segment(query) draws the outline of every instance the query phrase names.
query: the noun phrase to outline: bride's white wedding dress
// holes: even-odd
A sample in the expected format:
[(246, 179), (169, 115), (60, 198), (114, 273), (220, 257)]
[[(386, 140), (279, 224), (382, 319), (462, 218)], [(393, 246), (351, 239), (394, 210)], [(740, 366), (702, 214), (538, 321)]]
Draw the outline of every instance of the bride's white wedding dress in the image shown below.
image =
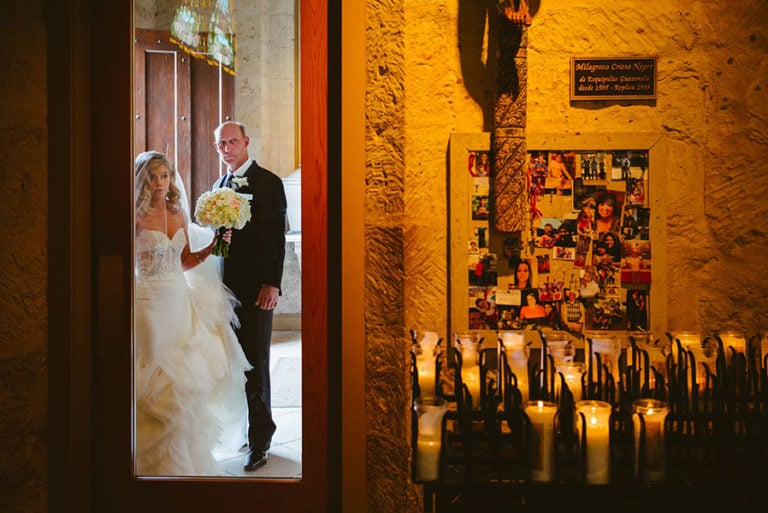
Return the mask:
[[(162, 231), (142, 230), (136, 238), (135, 337), (136, 453), (138, 475), (221, 475), (218, 460), (235, 455), (246, 440), (245, 370), (250, 368), (230, 324), (236, 321), (229, 291), (223, 286), (218, 275), (217, 258), (211, 257), (191, 271), (184, 273), (181, 266), (181, 253), (186, 243), (185, 230), (180, 229), (170, 238)], [(197, 226), (189, 225), (190, 238), (195, 239)], [(212, 232), (205, 230), (209, 241)]]

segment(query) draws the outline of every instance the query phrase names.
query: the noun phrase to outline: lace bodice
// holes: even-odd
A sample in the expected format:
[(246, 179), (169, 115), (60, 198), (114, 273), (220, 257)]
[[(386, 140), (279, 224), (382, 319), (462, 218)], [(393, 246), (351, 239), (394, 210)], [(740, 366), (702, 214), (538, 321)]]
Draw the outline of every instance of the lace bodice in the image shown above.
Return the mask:
[(183, 228), (179, 228), (170, 240), (164, 232), (153, 230), (143, 230), (136, 236), (136, 277), (141, 278), (158, 277), (183, 273), (181, 262), (181, 254), (186, 244), (186, 236)]

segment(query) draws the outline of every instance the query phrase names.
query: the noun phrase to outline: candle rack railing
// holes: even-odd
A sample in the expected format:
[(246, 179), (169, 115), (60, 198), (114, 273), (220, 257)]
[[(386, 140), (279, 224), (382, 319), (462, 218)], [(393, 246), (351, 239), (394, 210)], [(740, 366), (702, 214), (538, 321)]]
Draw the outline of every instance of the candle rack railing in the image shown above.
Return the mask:
[[(760, 355), (760, 335), (748, 339), (743, 352), (727, 346), (717, 334), (702, 341), (701, 347), (710, 349), (709, 353), (687, 348), (669, 332), (645, 349), (629, 333), (627, 346), (616, 356), (594, 351), (596, 338), (584, 337), (573, 358), (587, 367), (578, 380), (569, 382), (548, 350), (546, 333), (522, 332), (527, 337), (537, 334), (541, 341), (538, 348), (526, 342), (527, 364), (524, 372), (514, 373), (510, 364), (513, 356), (500, 335), (494, 346), (483, 347), (484, 340), (478, 339), (476, 356), (481, 385), (473, 394), (461, 376), (465, 364), (458, 338), (436, 357), (435, 395), (446, 402), (448, 410), (442, 419), (439, 462), (434, 479), (418, 479), (416, 473), (418, 419), (414, 412), (412, 430), (414, 481), (424, 484), (426, 509), (437, 495), (469, 495), (489, 486), (517, 496), (542, 487), (574, 491), (574, 487), (592, 488), (587, 470), (597, 443), (587, 439), (587, 418), (576, 410), (578, 400), (609, 403), (608, 450), (609, 477), (602, 489), (613, 490), (626, 499), (633, 493), (646, 494), (650, 485), (655, 490), (691, 487), (702, 490), (725, 489), (739, 493), (768, 484), (768, 354)], [(551, 478), (541, 480), (539, 451), (542, 443), (525, 408), (540, 401), (554, 403)], [(635, 409), (638, 400), (656, 400), (669, 410), (660, 426), (648, 428), (647, 416)], [(411, 379), (414, 405), (419, 396), (417, 370), (414, 363)], [(650, 354), (660, 348), (663, 359), (654, 359)], [(649, 447), (663, 453), (649, 458)], [(652, 440), (661, 435), (661, 445)], [(661, 465), (661, 474), (651, 472)]]

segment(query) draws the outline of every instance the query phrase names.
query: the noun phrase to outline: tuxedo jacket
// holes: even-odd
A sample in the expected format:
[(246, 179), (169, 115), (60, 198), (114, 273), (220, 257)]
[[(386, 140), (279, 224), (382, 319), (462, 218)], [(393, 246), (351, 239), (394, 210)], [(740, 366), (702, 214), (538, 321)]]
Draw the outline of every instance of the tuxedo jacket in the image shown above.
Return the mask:
[[(281, 284), (285, 254), (286, 212), (287, 204), (282, 180), (272, 172), (260, 166), (254, 161), (244, 174), (248, 184), (240, 187), (232, 186), (237, 192), (251, 196), (250, 202), (251, 218), (241, 230), (232, 230), (228, 257), (223, 259), (223, 281), (232, 291), (243, 306), (253, 305), (262, 286), (269, 284), (281, 290)], [(215, 183), (214, 188), (221, 187), (226, 182), (226, 174)]]

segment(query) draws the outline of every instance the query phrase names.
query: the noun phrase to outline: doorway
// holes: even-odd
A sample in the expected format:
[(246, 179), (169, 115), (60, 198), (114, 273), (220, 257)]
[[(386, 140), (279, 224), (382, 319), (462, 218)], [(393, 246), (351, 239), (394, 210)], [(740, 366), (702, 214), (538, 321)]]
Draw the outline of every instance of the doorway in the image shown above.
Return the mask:
[(340, 495), (340, 470), (333, 463), (341, 442), (334, 436), (329, 437), (329, 424), (336, 424), (337, 412), (329, 410), (329, 330), (338, 331), (337, 320), (328, 316), (339, 300), (328, 288), (341, 279), (328, 268), (328, 37), (329, 11), (326, 0), (302, 0), (301, 58), (302, 124), (301, 152), (304, 159), (302, 199), (305, 215), (302, 231), (303, 272), (302, 289), (302, 387), (309, 399), (302, 404), (302, 480), (133, 480), (131, 472), (132, 401), (131, 397), (132, 281), (132, 229), (133, 93), (132, 86), (133, 2), (122, 0), (107, 3), (93, 0), (85, 10), (79, 1), (50, 2), (51, 10), (63, 24), (49, 45), (51, 71), (49, 94), (54, 114), (49, 129), (52, 142), (49, 176), (62, 177), (55, 183), (75, 193), (58, 195), (50, 214), (60, 218), (62, 229), (50, 234), (51, 248), (62, 257), (50, 261), (50, 275), (61, 276), (62, 291), (49, 301), (50, 324), (59, 328), (50, 332), (50, 347), (61, 348), (51, 362), (51, 405), (61, 413), (52, 434), (51, 470), (62, 479), (48, 491), (51, 510), (132, 512), (137, 510), (238, 511), (258, 505), (260, 511), (327, 511)]
[[(206, 27), (212, 14), (219, 13), (219, 25), (235, 27), (235, 17), (240, 26), (249, 26), (256, 22), (253, 12), (258, 12), (258, 28), (272, 34), (271, 24), (299, 28), (296, 22), (287, 22), (287, 16), (297, 17), (289, 7), (295, 7), (294, 0), (276, 2), (250, 2), (236, 5), (230, 21), (221, 22), (221, 14), (227, 14), (224, 2), (208, 3), (207, 7), (183, 2), (158, 2), (152, 10), (144, 8), (139, 1), (135, 6), (134, 69), (134, 153), (151, 150), (164, 152), (171, 159), (187, 187), (189, 204), (194, 208), (195, 199), (208, 190), (225, 170), (212, 143), (212, 129), (223, 121), (248, 119), (257, 129), (250, 134), (249, 155), (262, 165), (283, 177), (288, 205), (288, 228), (281, 296), (275, 311), (271, 363), (273, 386), (274, 416), (277, 427), (268, 465), (255, 472), (243, 473), (244, 451), (217, 455), (227, 475), (237, 477), (296, 479), (301, 477), (301, 236), (301, 171), (293, 166), (301, 159), (296, 153), (297, 125), (284, 120), (297, 120), (295, 100), (299, 94), (281, 94), (279, 103), (270, 92), (287, 84), (279, 78), (296, 73), (296, 62), (285, 57), (296, 51), (287, 46), (297, 40), (289, 35), (264, 37), (259, 31), (244, 30), (237, 34), (237, 55), (232, 59), (220, 59), (211, 48), (212, 33), (203, 33), (193, 39), (183, 26)], [(268, 61), (270, 74), (249, 62)], [(276, 49), (266, 48), (264, 44), (277, 45)], [(268, 137), (258, 131), (260, 126)], [(299, 398), (285, 401), (285, 397)], [(260, 93), (250, 92), (255, 87)]]

